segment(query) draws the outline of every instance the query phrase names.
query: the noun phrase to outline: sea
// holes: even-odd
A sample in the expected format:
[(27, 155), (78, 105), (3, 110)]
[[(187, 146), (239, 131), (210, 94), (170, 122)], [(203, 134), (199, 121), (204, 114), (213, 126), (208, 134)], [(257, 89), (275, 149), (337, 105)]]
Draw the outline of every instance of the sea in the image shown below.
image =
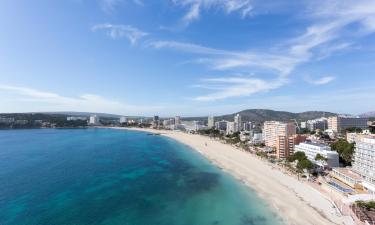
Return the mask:
[(0, 130), (0, 225), (282, 225), (281, 217), (253, 190), (214, 165), (196, 151), (185, 145), (169, 138), (138, 131), (107, 129), (32, 129), (28, 130)]

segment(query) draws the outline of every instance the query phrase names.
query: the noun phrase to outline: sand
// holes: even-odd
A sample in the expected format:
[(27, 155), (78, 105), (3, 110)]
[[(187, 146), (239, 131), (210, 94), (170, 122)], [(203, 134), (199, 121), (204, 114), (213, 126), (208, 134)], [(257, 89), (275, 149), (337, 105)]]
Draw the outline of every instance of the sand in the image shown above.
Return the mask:
[(294, 225), (322, 225), (341, 224), (350, 225), (355, 224), (351, 218), (346, 216), (341, 216), (330, 200), (306, 183), (299, 180), (292, 176), (285, 174), (276, 167), (269, 163), (249, 153), (240, 150), (232, 146), (204, 136), (184, 133), (185, 132), (130, 128), (133, 129), (157, 133), (174, 139), (191, 147), (199, 152), (213, 163), (242, 181), (258, 193), (259, 196), (264, 199), (273, 207), (277, 210), (279, 215), (284, 219), (287, 224)]

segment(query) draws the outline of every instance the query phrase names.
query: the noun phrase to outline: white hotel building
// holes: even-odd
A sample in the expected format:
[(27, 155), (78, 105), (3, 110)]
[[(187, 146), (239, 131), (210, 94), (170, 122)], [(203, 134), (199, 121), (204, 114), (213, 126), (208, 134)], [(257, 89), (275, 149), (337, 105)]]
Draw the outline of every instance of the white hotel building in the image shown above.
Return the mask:
[(362, 183), (364, 187), (368, 189), (370, 193), (375, 194), (375, 137), (367, 136), (361, 136), (357, 138), (357, 139), (353, 162), (352, 165), (352, 169), (356, 172), (361, 175), (363, 179)]
[(97, 115), (91, 115), (89, 119), (89, 124), (92, 125), (100, 125), (99, 118)]
[[(332, 151), (330, 147), (326, 145), (318, 143), (314, 143), (306, 142), (295, 146), (295, 152), (299, 151), (304, 152), (308, 159), (314, 163), (315, 164), (324, 167), (330, 167), (330, 168), (339, 166), (339, 156), (337, 152), (336, 151)], [(319, 154), (326, 158), (327, 159), (326, 163), (325, 161), (316, 161), (315, 158), (317, 154)]]

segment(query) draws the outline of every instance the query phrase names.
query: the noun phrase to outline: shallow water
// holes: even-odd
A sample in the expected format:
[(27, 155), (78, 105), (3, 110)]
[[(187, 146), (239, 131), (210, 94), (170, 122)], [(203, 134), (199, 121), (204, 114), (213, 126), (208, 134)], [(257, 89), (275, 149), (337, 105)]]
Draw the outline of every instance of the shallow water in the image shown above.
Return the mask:
[(187, 146), (166, 137), (147, 135), (143, 132), (106, 129), (42, 129), (38, 130), (0, 130), (0, 225), (204, 225), (274, 225), (281, 224), (277, 215), (251, 190), (213, 165), (198, 153)]

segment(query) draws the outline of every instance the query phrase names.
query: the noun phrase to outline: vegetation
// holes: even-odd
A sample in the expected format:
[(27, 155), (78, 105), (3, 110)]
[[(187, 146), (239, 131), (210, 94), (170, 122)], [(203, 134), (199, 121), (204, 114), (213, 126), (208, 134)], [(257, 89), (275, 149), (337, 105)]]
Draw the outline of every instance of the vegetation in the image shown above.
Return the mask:
[(303, 159), (305, 160), (299, 160), (296, 167), (297, 167), (298, 171), (302, 171), (306, 169), (309, 170), (313, 169), (314, 167), (313, 163), (309, 160), (307, 159)]
[(375, 208), (375, 201), (363, 202), (365, 201), (356, 201), (355, 203), (357, 207), (366, 209), (367, 210), (374, 210)]
[(375, 134), (375, 126), (370, 126), (370, 132), (373, 134)]
[(318, 153), (315, 157), (315, 161), (326, 162), (327, 162), (328, 159), (320, 154)]
[(298, 133), (301, 134), (310, 134), (310, 131), (306, 128), (302, 128), (298, 130)]
[(315, 156), (315, 160), (318, 161), (327, 161), (327, 158), (326, 158), (320, 154), (319, 153)]
[(354, 127), (350, 127), (352, 128), (347, 128), (346, 131), (352, 133), (362, 133), (363, 130), (360, 128)]
[(213, 137), (218, 137), (223, 136), (220, 133), (220, 131), (214, 128), (212, 128), (210, 129), (198, 130), (198, 133), (202, 135), (205, 135)]
[(341, 139), (336, 142), (331, 144), (331, 148), (336, 151), (338, 152), (339, 156), (340, 162), (344, 164), (344, 166), (350, 166), (351, 164), (354, 152), (354, 148), (355, 144), (353, 143), (349, 143), (345, 140), (343, 139)]
[(257, 152), (256, 155), (262, 158), (268, 158), (268, 156), (266, 152)]
[(234, 132), (236, 133), (226, 135), (225, 137), (226, 143), (231, 144), (236, 144), (241, 142), (240, 139), (240, 133), (238, 132)]
[(287, 161), (292, 162), (296, 161), (297, 160), (299, 161), (307, 159), (307, 158), (304, 152), (296, 151), (298, 152), (296, 152), (292, 155), (287, 157)]
[[(262, 122), (271, 120), (282, 121), (288, 121), (292, 119), (296, 119), (300, 121), (304, 121), (314, 119), (325, 116), (325, 117), (337, 115), (329, 112), (315, 111), (311, 111), (299, 113), (294, 113), (282, 111), (278, 111), (263, 109), (249, 109), (239, 112), (238, 112), (242, 117), (242, 121), (247, 121)], [(232, 114), (228, 114), (223, 116), (215, 117), (216, 120), (226, 120), (231, 121), (236, 113)], [(207, 120), (207, 117), (191, 117), (189, 118), (184, 118), (184, 120)]]
[(288, 157), (287, 156), (287, 161), (291, 162), (298, 161), (296, 167), (298, 172), (300, 173), (304, 170), (310, 170), (314, 168), (314, 167), (313, 163), (309, 160), (308, 159), (304, 152), (301, 152), (297, 151), (292, 155)]
[[(42, 126), (42, 122), (48, 122), (51, 126), (56, 127), (80, 127), (87, 126), (87, 121), (85, 120), (67, 121), (67, 115), (59, 114), (53, 114), (33, 113), (13, 113), (9, 114), (0, 114), (1, 117), (10, 118), (14, 118), (15, 122), (7, 123), (0, 123), (0, 129), (8, 129), (13, 128), (11, 129), (24, 128), (39, 128)], [(16, 121), (26, 121), (20, 123)]]

